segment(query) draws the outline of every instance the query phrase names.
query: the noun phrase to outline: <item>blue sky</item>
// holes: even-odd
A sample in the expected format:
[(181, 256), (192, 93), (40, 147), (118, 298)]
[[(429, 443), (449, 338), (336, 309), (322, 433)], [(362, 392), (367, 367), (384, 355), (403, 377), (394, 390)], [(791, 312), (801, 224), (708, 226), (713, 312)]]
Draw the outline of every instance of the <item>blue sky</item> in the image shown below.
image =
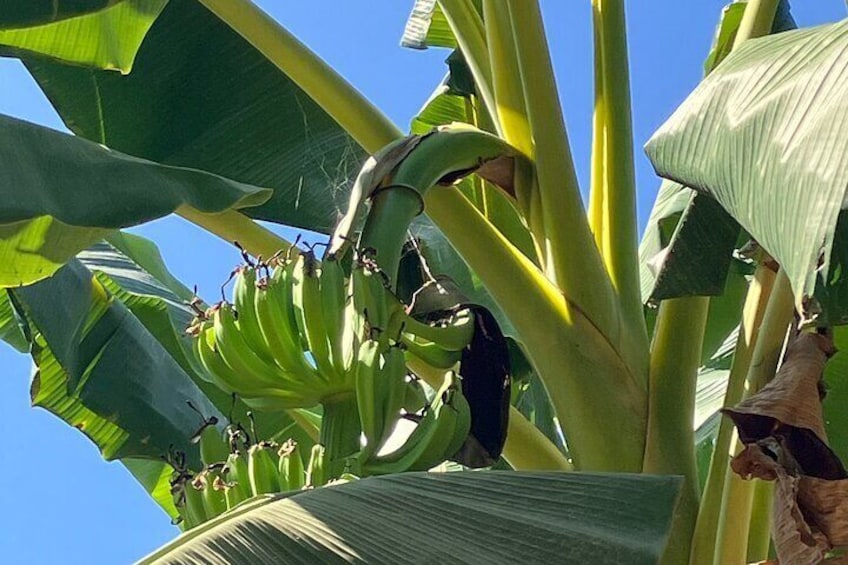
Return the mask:
[[(120, 563), (134, 561), (176, 535), (177, 531), (120, 463), (105, 464), (96, 449), (83, 435), (44, 411), (29, 407), (30, 359), (0, 343), (0, 399), (3, 483), (1, 501), (5, 510), (0, 527), (0, 546), (8, 563)], [(403, 128), (443, 75), (445, 51), (416, 52), (402, 49), (397, 45), (412, 0), (311, 0), (305, 3), (264, 0), (257, 2), (316, 51)], [(697, 84), (723, 0), (630, 0), (628, 15), (640, 223), (648, 217), (658, 183), (639, 147)], [(592, 90), (591, 17), (589, 0), (541, 0), (572, 146), (582, 185), (587, 185), (590, 145)], [(186, 284), (214, 290), (239, 258), (232, 248), (180, 220), (169, 217), (134, 230), (157, 241), (173, 272)], [(60, 129), (62, 124), (18, 62), (0, 58), (0, 112)], [(796, 1), (792, 11), (801, 26), (837, 21), (846, 15), (843, 0)]]

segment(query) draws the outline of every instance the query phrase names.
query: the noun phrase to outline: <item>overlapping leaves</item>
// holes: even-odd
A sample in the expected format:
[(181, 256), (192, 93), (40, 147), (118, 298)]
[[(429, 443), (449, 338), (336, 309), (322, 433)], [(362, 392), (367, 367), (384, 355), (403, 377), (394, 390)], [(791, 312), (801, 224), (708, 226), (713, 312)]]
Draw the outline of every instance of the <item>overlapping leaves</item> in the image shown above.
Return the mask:
[(217, 212), (260, 203), (268, 198), (269, 191), (201, 171), (155, 163), (116, 152), (95, 143), (5, 116), (0, 116), (0, 199), (3, 203), (0, 215), (0, 286), (17, 286), (34, 282), (49, 276), (75, 254), (104, 237), (113, 229), (135, 225), (170, 214), (182, 205), (206, 212)]

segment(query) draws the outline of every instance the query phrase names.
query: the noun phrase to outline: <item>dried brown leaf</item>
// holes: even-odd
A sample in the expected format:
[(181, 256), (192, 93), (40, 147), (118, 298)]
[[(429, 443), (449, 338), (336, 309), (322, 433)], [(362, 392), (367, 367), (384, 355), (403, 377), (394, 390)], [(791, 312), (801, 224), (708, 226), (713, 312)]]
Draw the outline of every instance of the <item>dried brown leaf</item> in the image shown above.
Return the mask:
[(802, 476), (799, 481), (798, 494), (798, 502), (808, 520), (823, 532), (833, 546), (848, 546), (848, 479), (838, 480), (825, 480), (806, 476)]
[(812, 430), (822, 441), (827, 442), (822, 415), (819, 385), (826, 361), (833, 347), (826, 337), (815, 333), (802, 333), (793, 340), (787, 351), (783, 365), (772, 380), (757, 393), (733, 407), (722, 410), (733, 419), (739, 431), (740, 440), (744, 443), (751, 443), (771, 435), (775, 427), (780, 424)]

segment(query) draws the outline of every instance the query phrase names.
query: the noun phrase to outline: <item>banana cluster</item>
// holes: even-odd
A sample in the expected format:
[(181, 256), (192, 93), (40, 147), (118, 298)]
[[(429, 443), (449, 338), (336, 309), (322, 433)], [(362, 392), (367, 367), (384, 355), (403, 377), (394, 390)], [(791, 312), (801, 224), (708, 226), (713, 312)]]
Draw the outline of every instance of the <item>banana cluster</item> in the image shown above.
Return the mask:
[(186, 332), (193, 336), (195, 352), (212, 382), (225, 391), (236, 394), (249, 406), (258, 410), (276, 410), (316, 406), (325, 398), (353, 391), (352, 352), (345, 359), (339, 328), (345, 326), (346, 282), (341, 266), (329, 260), (320, 265), (311, 252), (305, 252), (288, 261), (276, 260), (274, 267), (245, 265), (235, 271), (231, 303), (222, 302), (200, 314)]
[(326, 482), (322, 473), (324, 450), (320, 445), (314, 445), (306, 467), (296, 441), (288, 440), (281, 445), (271, 441), (262, 441), (249, 445), (245, 434), (232, 433), (232, 428), (227, 429), (229, 439), (225, 442), (219, 430), (210, 424), (202, 430), (200, 437), (201, 458), (204, 464), (203, 470), (194, 475), (172, 461), (175, 468), (171, 481), (171, 492), (183, 526), (187, 530), (216, 517), (254, 496), (299, 490), (323, 486)]
[[(414, 471), (426, 471), (451, 458), (462, 446), (469, 434), (471, 422), (470, 408), (461, 391), (461, 384), (457, 374), (452, 371), (445, 373), (443, 384), (420, 414), (406, 413), (404, 417), (416, 422), (416, 426), (401, 445), (386, 453), (381, 449), (389, 438), (390, 431), (380, 424), (379, 409), (367, 414), (359, 413), (363, 423), (363, 432), (368, 442), (352, 464), (355, 474), (365, 476)], [(397, 398), (403, 398), (403, 390), (394, 394), (390, 392), (376, 403), (390, 411), (384, 422), (392, 421), (392, 430), (400, 412)], [(391, 348), (384, 367), (390, 367), (397, 362), (398, 355)], [(379, 430), (372, 444), (369, 436), (369, 429)], [(375, 445), (376, 449), (368, 450), (368, 445)]]
[[(461, 309), (432, 323), (414, 319), (390, 290), (387, 278), (371, 258), (359, 254), (345, 265), (333, 255), (319, 262), (310, 250), (291, 257), (276, 257), (267, 264), (240, 266), (234, 273), (232, 303), (224, 302), (200, 313), (187, 332), (194, 337), (194, 351), (214, 384), (258, 410), (306, 408), (354, 397), (363, 439), (358, 453), (343, 452), (347, 462), (345, 468), (357, 476), (429, 469), (454, 456), (469, 434), (471, 418), (469, 406), (462, 393), (461, 378), (455, 370), (475, 332), (475, 318), (471, 309)], [(333, 445), (326, 445), (333, 470), (329, 475), (321, 468), (324, 457), (313, 453), (306, 473), (312, 486), (340, 477), (338, 454)], [(199, 491), (215, 490), (218, 485), (226, 502), (231, 505), (226, 489), (227, 483), (246, 484), (225, 473), (218, 477), (212, 471), (206, 479), (197, 481)], [(409, 368), (411, 364), (433, 368), (444, 380), (434, 384), (428, 401), (420, 381)], [(247, 454), (229, 455), (234, 460), (220, 471), (237, 468), (238, 457), (283, 460), (282, 454), (256, 445)], [(388, 449), (398, 441), (390, 442), (401, 418), (416, 425), (411, 434), (396, 449)], [(256, 483), (254, 493), (277, 487), (272, 483)]]

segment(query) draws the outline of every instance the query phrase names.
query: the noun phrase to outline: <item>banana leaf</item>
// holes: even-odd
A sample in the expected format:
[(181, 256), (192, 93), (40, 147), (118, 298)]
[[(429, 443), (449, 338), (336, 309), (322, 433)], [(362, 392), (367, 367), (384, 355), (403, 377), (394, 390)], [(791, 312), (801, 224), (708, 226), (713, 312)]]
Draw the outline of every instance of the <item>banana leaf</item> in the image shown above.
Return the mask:
[(0, 286), (17, 286), (34, 282), (50, 276), (66, 261), (115, 229), (134, 225), (167, 215), (184, 205), (206, 212), (218, 212), (262, 203), (270, 195), (269, 191), (196, 170), (158, 164), (115, 152), (93, 142), (5, 116), (0, 116), (0, 198), (4, 203), (0, 215)]
[[(131, 71), (135, 56), (147, 32), (169, 0), (62, 0), (56, 1), (40, 0), (6, 1), (0, 5), (0, 56), (40, 56), (73, 64), (101, 69), (116, 70), (125, 74)], [(67, 41), (70, 36), (75, 41)]]
[(45, 24), (81, 16), (102, 10), (119, 3), (124, 0), (29, 0), (27, 1), (7, 1), (0, 4), (0, 29)]
[[(189, 441), (205, 417), (216, 416), (223, 427), (229, 419), (249, 427), (248, 407), (208, 383), (183, 331), (194, 314), (178, 294), (188, 291), (170, 275), (153, 243), (132, 234), (115, 233), (111, 239), (127, 250), (126, 255), (106, 241), (90, 248), (48, 280), (11, 292), (33, 343), (33, 355), (38, 371), (32, 387), (32, 401), (81, 430), (97, 445), (106, 459), (121, 459), (162, 507), (174, 515), (168, 484), (170, 472), (163, 459), (177, 450), (187, 454), (189, 468), (200, 469), (197, 447)], [(252, 420), (261, 439), (294, 439), (308, 448), (313, 443), (318, 427), (303, 431), (286, 412), (256, 412)], [(136, 257), (151, 270), (142, 269), (131, 257)]]
[(841, 274), (848, 258), (838, 226), (848, 185), (848, 130), (845, 126), (848, 82), (841, 76), (848, 62), (848, 21), (835, 24), (785, 33), (746, 42), (713, 71), (650, 140), (646, 149), (659, 174), (714, 197), (731, 216), (779, 262), (791, 280), (798, 308), (808, 317), (839, 324), (848, 321), (848, 281)]
[(346, 209), (349, 186), (365, 159), (364, 152), (336, 122), (249, 43), (199, 3), (192, 0), (171, 0), (153, 24), (136, 56), (132, 72), (128, 75), (61, 64), (41, 58), (23, 58), (25, 64), (71, 131), (122, 152), (165, 164), (200, 169), (246, 183), (275, 189), (270, 200), (245, 212), (254, 217), (327, 234), (334, 225), (339, 211)]
[(366, 479), (278, 498), (270, 497), (247, 504), (189, 532), (144, 559), (139, 563), (333, 563), (346, 562), (375, 564), (422, 563), (630, 563), (656, 563), (663, 553), (681, 481), (679, 477), (503, 472), (457, 472), (453, 473), (411, 473)]
[[(644, 302), (656, 302), (662, 299), (693, 295), (714, 296), (722, 293), (731, 263), (732, 253), (740, 235), (740, 225), (713, 199), (690, 189), (679, 183), (666, 180), (661, 185), (640, 248), (642, 297)], [(709, 74), (730, 54), (747, 2), (737, 2), (729, 5), (723, 10), (710, 53), (705, 64), (705, 76)], [(780, 0), (771, 30), (773, 34), (796, 28), (788, 1)]]

